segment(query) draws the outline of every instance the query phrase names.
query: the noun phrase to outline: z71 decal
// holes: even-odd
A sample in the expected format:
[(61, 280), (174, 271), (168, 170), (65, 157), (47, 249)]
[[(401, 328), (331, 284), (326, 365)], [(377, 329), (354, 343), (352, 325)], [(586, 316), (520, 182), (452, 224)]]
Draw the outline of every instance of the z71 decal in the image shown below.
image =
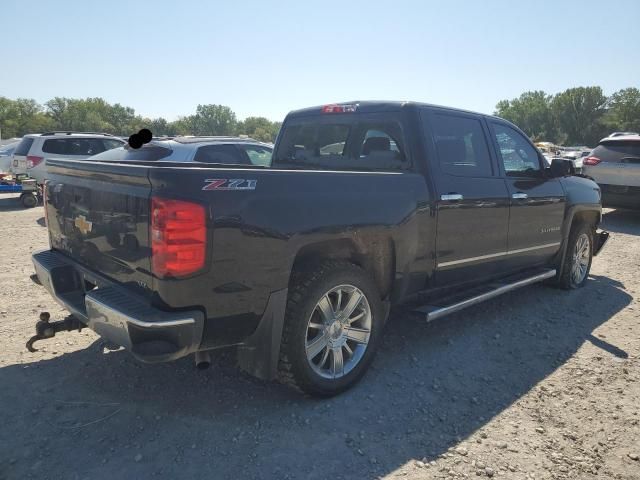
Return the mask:
[(224, 190), (226, 191), (231, 190), (255, 190), (257, 184), (257, 180), (247, 179), (205, 179), (206, 184), (201, 190), (206, 191), (215, 190), (219, 191)]

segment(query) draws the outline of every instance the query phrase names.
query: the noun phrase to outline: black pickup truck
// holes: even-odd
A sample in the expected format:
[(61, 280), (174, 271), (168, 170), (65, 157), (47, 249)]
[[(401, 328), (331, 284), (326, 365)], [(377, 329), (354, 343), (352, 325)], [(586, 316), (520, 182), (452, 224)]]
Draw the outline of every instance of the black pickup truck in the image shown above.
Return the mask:
[(407, 303), (430, 321), (518, 287), (545, 280), (567, 289), (584, 286), (593, 259), (609, 235), (597, 230), (601, 219), (600, 188), (589, 179), (571, 175), (569, 161), (556, 160), (548, 169), (541, 154), (518, 128), (500, 118), (412, 102), (354, 102), (298, 110), (287, 115), (276, 143), (271, 166), (230, 165), (164, 162), (169, 147), (156, 140), (116, 162), (49, 160), (45, 205), (51, 249), (32, 255), (39, 282), (72, 313), (72, 320), (49, 323), (46, 316), (39, 322), (41, 339), (73, 325), (89, 327), (109, 341), (123, 346), (143, 362), (164, 362), (194, 353), (200, 366), (208, 362), (208, 350), (235, 346), (241, 368), (263, 379), (279, 379), (315, 395), (333, 395), (358, 382), (373, 359), (391, 304)]

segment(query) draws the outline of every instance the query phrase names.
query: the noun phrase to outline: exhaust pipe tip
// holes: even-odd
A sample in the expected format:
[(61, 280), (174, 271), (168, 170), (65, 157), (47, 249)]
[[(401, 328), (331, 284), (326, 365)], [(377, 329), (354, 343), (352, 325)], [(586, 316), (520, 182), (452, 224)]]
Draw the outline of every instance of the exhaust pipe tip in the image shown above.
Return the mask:
[(211, 358), (209, 352), (203, 351), (197, 351), (195, 354), (195, 362), (197, 370), (203, 370), (208, 369), (211, 365)]

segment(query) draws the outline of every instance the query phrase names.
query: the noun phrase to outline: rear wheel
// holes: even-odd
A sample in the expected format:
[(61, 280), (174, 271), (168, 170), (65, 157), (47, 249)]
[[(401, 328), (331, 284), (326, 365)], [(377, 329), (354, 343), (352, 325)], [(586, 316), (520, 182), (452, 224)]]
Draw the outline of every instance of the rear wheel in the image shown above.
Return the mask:
[(559, 286), (566, 289), (572, 289), (579, 288), (585, 285), (589, 274), (593, 256), (593, 229), (591, 225), (583, 223), (573, 227), (570, 234), (565, 255), (561, 277), (559, 279)]
[(383, 307), (376, 286), (365, 272), (357, 266), (348, 263), (331, 261), (322, 264), (311, 273), (302, 277), (295, 275), (291, 282), (296, 284), (290, 290), (283, 334), (280, 359), (280, 379), (309, 394), (324, 396), (334, 395), (349, 388), (361, 378), (372, 361), (383, 322)]

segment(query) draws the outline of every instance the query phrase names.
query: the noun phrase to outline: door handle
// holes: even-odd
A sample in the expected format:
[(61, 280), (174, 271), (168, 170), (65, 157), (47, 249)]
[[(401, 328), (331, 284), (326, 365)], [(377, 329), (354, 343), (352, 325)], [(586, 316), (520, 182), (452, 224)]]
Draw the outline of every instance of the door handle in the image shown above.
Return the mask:
[(441, 196), (441, 200), (444, 201), (456, 201), (463, 200), (463, 195), (455, 193), (450, 193), (448, 194), (442, 194)]
[(528, 197), (529, 196), (525, 193), (520, 192), (512, 194), (512, 199), (527, 199)]

